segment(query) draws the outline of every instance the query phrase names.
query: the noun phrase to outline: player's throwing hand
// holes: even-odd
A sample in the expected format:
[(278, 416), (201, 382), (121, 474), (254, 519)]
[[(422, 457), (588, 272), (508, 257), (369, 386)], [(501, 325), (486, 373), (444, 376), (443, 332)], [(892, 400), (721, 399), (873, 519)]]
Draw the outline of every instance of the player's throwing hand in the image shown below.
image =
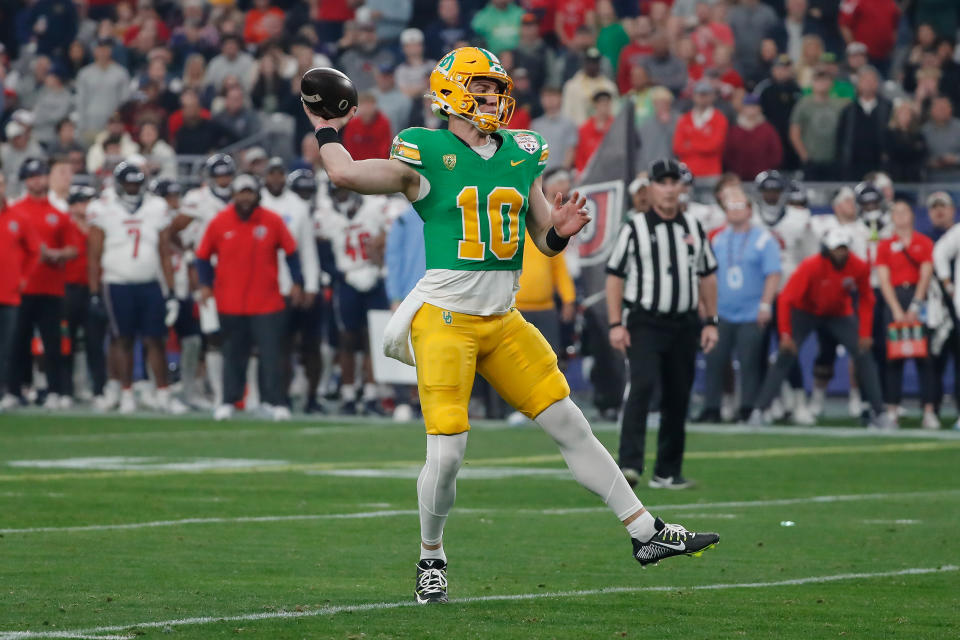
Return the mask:
[(328, 120), (311, 112), (304, 103), (303, 110), (311, 123), (315, 131), (324, 127), (332, 127), (340, 132), (345, 126), (354, 116), (357, 110), (356, 106), (352, 107), (348, 113), (341, 117)]

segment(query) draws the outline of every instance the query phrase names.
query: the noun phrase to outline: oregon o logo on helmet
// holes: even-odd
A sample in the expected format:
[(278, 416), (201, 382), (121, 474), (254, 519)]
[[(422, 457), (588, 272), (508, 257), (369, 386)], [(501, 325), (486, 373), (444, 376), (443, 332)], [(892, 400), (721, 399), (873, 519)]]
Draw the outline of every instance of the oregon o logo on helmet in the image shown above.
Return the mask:
[(349, 104), (348, 100), (344, 99), (343, 99), (339, 102), (338, 106), (339, 110), (344, 111), (346, 110)]

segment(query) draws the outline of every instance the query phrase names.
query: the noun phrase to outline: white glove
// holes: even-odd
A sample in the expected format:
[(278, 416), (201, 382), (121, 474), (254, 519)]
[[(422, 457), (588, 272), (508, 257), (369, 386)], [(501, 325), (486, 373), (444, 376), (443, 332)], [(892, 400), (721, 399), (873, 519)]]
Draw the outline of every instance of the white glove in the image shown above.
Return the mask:
[(180, 304), (179, 300), (173, 296), (166, 299), (166, 312), (164, 322), (167, 327), (172, 327), (176, 322), (179, 314)]

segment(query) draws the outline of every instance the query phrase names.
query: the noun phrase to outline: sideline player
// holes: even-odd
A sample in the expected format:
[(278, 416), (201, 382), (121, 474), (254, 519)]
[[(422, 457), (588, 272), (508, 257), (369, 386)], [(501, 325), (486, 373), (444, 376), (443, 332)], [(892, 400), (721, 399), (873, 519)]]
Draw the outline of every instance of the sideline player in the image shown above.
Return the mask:
[(551, 204), (543, 194), (541, 176), (549, 153), (539, 133), (504, 129), (513, 112), (512, 81), (494, 54), (480, 48), (464, 47), (444, 55), (429, 78), (433, 113), (449, 122), (447, 130), (405, 129), (394, 139), (390, 159), (355, 161), (339, 142), (339, 131), (355, 115), (355, 108), (345, 116), (328, 121), (304, 109), (314, 126), (324, 166), (334, 184), (362, 193), (403, 193), (425, 221), (427, 273), (397, 310), (383, 337), (387, 354), (413, 364), (406, 341), (410, 332), (416, 357), (418, 382), (427, 433), (426, 461), (418, 481), (421, 540), (415, 594), (418, 603), (447, 602), (447, 565), (442, 543), (443, 526), (455, 499), (456, 476), (463, 460), (469, 428), (467, 409), (474, 376), (478, 370), (512, 406), (540, 424), (555, 441), (575, 478), (585, 487), (600, 496), (625, 525), (632, 540), (633, 555), (643, 566), (675, 555), (698, 554), (719, 542), (716, 533), (695, 533), (653, 517), (634, 494), (610, 454), (596, 438), (579, 408), (573, 403), (555, 355), (540, 333), (512, 308), (522, 259), (525, 227), (541, 252), (555, 256), (588, 221), (584, 198), (575, 192), (565, 203), (559, 195)]
[(140, 168), (129, 162), (121, 162), (113, 171), (116, 198), (102, 198), (88, 206), (92, 225), (88, 235), (89, 282), (92, 304), (105, 304), (113, 338), (119, 344), (121, 386), (120, 413), (129, 414), (137, 409), (132, 387), (133, 379), (133, 350), (135, 338), (141, 337), (147, 360), (156, 380), (156, 405), (160, 410), (175, 414), (186, 413), (186, 407), (170, 394), (167, 384), (167, 370), (164, 341), (167, 333), (164, 317), (166, 313), (165, 302), (158, 276), (162, 272), (168, 287), (172, 288), (173, 273), (166, 242), (161, 241), (161, 231), (167, 224), (167, 206), (164, 199), (145, 193), (145, 176)]

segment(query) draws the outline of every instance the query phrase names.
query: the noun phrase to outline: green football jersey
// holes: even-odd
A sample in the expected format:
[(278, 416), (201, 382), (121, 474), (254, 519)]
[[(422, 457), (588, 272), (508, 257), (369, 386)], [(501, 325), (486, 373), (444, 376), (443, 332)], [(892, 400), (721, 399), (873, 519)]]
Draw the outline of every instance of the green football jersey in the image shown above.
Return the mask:
[(544, 170), (549, 153), (548, 146), (538, 133), (522, 130), (501, 130), (496, 133), (503, 141), (490, 160), (485, 160), (461, 140), (445, 129), (408, 128), (400, 132), (393, 141), (390, 157), (409, 164), (430, 182), (429, 194), (412, 205), (424, 221), (426, 268), (473, 271), (494, 270), (521, 270), (529, 193), (533, 182)]

